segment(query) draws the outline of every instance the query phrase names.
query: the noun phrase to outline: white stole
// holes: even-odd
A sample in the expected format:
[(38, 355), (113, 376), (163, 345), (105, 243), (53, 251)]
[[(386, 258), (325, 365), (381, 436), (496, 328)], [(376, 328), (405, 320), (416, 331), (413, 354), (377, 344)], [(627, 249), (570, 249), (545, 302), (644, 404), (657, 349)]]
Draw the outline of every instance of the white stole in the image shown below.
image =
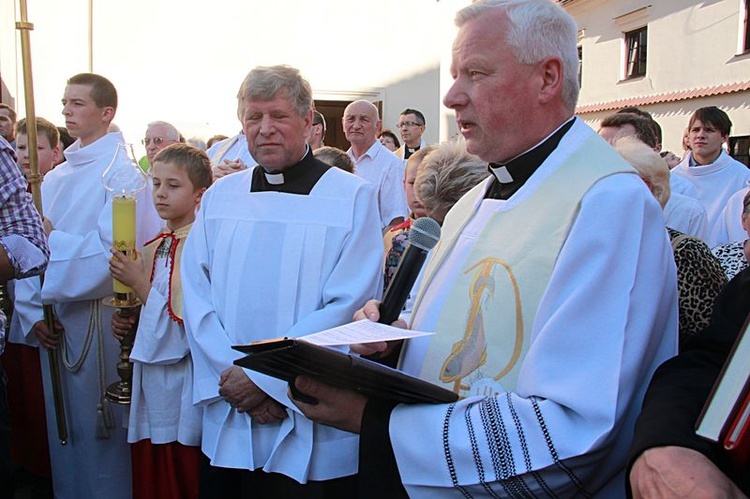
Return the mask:
[[(464, 263), (462, 270), (449, 291), (420, 373), (420, 378), (445, 387), (462, 396), (482, 395), (486, 396), (514, 390), (519, 369), (530, 342), (529, 336), (538, 305), (550, 279), (557, 256), (577, 215), (582, 197), (597, 181), (611, 174), (632, 171), (621, 163), (606, 161), (612, 152), (610, 147), (595, 136), (589, 136), (584, 143), (525, 200), (491, 215)], [(429, 281), (454, 246), (462, 230), (475, 215), (488, 184), (482, 182), (453, 207), (453, 215), (443, 228), (443, 238), (426, 271), (425, 282)], [(415, 309), (422, 297), (420, 292)]]

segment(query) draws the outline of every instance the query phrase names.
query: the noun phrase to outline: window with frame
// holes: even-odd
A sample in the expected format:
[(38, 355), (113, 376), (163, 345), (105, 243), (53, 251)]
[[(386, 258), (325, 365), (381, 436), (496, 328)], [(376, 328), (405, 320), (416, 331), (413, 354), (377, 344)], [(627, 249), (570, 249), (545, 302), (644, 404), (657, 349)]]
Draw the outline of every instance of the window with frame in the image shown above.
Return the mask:
[(744, 0), (744, 23), (743, 30), (744, 36), (743, 49), (745, 52), (750, 51), (750, 0)]
[(647, 26), (639, 29), (625, 33), (625, 38), (627, 53), (627, 59), (626, 78), (631, 78), (645, 76), (646, 72), (647, 56)]
[(730, 156), (749, 167), (750, 167), (750, 135), (740, 136), (730, 137), (728, 145)]
[(578, 46), (577, 48), (578, 54), (578, 79), (579, 87), (583, 86), (582, 85), (582, 78), (583, 56), (583, 50), (582, 46)]

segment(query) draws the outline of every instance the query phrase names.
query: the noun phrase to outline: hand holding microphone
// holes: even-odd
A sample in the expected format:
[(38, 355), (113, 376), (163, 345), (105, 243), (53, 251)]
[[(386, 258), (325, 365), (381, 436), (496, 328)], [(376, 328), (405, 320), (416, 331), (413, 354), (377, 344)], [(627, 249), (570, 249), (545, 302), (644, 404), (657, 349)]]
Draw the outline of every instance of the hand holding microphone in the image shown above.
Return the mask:
[(440, 237), (441, 231), (440, 225), (433, 219), (428, 217), (424, 217), (414, 220), (411, 224), (408, 238), (409, 245), (404, 252), (391, 282), (379, 307), (380, 314), (379, 323), (389, 325), (398, 318), (407, 300), (426, 259), (428, 253), (437, 243)]

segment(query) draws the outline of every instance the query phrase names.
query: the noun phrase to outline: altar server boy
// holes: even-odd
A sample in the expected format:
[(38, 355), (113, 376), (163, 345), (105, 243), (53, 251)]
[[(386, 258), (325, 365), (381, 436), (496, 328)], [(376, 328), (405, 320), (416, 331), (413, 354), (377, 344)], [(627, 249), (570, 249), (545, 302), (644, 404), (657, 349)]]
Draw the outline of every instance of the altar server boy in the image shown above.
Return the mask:
[[(133, 496), (141, 498), (195, 498), (198, 494), (201, 423), (201, 408), (192, 405), (192, 385), (193, 367), (182, 318), (182, 297), (180, 275), (180, 259), (184, 242), (193, 223), (202, 195), (212, 182), (210, 162), (204, 152), (186, 144), (174, 144), (158, 152), (152, 165), (153, 199), (157, 211), (167, 224), (161, 234), (144, 246), (143, 252), (133, 261), (114, 248), (110, 267), (111, 275), (132, 288), (143, 303), (134, 346), (130, 358), (133, 363), (133, 392), (129, 419), (128, 440), (131, 444), (133, 473)], [(135, 321), (135, 316), (114, 315), (112, 325), (115, 335), (121, 338)]]

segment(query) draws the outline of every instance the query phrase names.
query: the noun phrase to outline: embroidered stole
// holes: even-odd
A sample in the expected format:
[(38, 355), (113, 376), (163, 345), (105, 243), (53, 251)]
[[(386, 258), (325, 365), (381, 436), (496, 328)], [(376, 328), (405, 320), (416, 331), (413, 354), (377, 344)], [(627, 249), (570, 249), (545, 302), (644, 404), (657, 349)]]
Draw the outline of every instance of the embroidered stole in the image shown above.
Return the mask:
[(180, 259), (185, 240), (192, 226), (191, 223), (172, 232), (166, 229), (161, 232), (157, 237), (146, 243), (143, 248), (143, 255), (147, 268), (151, 268), (150, 279), (152, 282), (155, 274), (155, 267), (157, 258), (155, 256), (158, 248), (168, 240), (170, 241), (169, 254), (169, 288), (167, 300), (167, 309), (171, 319), (181, 325), (183, 324), (182, 315), (182, 294), (180, 274)]
[[(488, 396), (514, 390), (521, 365), (529, 347), (531, 330), (538, 306), (549, 282), (555, 262), (578, 212), (582, 197), (598, 180), (617, 172), (633, 172), (599, 136), (591, 135), (527, 198), (511, 208), (501, 208), (492, 214), (471, 248), (460, 272), (448, 291), (446, 306), (442, 309), (421, 370), (420, 378), (445, 387), (464, 397), (476, 395)], [(452, 250), (463, 229), (474, 216), (480, 205), (488, 184), (482, 182), (454, 206), (452, 215), (443, 228), (443, 236), (425, 273), (425, 283), (429, 283), (436, 271)], [(423, 286), (415, 304), (415, 311), (427, 286)]]

